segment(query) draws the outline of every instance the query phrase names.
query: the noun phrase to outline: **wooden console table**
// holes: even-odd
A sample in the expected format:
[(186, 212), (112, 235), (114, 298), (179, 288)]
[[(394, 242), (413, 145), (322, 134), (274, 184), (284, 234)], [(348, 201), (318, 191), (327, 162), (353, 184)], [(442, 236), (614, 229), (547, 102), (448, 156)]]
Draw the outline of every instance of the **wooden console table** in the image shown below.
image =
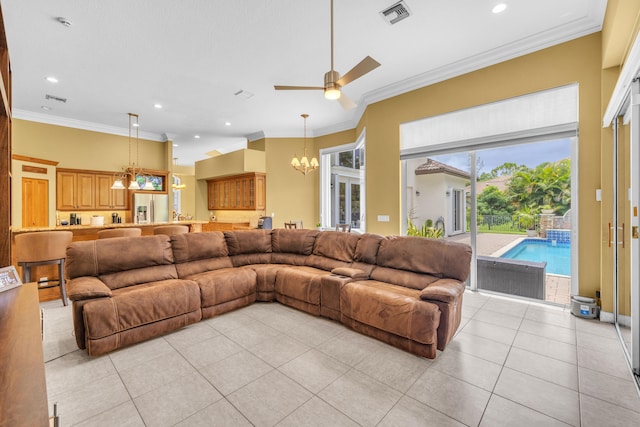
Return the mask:
[(49, 426), (47, 394), (43, 353), (40, 309), (38, 299), (38, 291), (35, 283), (29, 283), (0, 293), (0, 426)]

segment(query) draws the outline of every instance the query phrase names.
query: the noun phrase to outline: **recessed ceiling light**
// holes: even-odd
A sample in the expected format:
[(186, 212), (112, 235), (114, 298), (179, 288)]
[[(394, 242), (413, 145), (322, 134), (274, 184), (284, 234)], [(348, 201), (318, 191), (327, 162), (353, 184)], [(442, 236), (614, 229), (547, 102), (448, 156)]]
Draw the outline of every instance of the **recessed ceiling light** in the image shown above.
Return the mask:
[(225, 126), (231, 126), (231, 123), (229, 122), (225, 122)]
[(164, 107), (160, 104), (156, 103), (155, 105), (154, 103), (154, 108), (158, 109), (162, 109)]
[(53, 108), (46, 106), (41, 106), (41, 109), (46, 110), (50, 110)]
[(200, 137), (200, 135), (195, 135), (194, 137), (195, 139), (199, 139)]
[(173, 146), (174, 147), (179, 147), (179, 145), (174, 143)]
[(56, 77), (52, 76), (48, 76), (47, 78), (46, 76), (46, 80), (49, 82), (54, 83), (58, 83), (58, 79)]
[(494, 14), (498, 14), (506, 10), (507, 6), (505, 3), (499, 3), (493, 7), (492, 11)]
[(132, 126), (135, 127), (139, 127), (140, 126), (139, 123), (133, 123)]

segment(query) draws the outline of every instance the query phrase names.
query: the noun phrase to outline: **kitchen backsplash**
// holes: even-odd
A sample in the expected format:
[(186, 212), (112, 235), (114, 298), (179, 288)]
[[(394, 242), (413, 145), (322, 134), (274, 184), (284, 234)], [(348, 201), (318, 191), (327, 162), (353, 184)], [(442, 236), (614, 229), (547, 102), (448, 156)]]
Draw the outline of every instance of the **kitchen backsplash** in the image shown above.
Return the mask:
[[(131, 217), (130, 211), (126, 210), (112, 210), (108, 211), (79, 211), (75, 212), (77, 217), (81, 218), (81, 225), (90, 225), (92, 216), (103, 216), (105, 225), (112, 223), (112, 214), (115, 213), (121, 217), (123, 223), (128, 223), (132, 222)], [(59, 211), (58, 214), (60, 221), (69, 221), (71, 212), (67, 211)]]

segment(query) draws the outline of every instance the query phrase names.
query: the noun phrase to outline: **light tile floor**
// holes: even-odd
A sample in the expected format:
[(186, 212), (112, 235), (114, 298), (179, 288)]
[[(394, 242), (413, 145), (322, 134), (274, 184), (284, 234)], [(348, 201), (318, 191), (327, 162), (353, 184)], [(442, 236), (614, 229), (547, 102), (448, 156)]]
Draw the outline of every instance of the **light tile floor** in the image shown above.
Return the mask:
[(612, 325), (573, 317), (567, 310), (467, 291), (464, 296), (462, 324), (456, 337), (434, 360), (420, 358), (344, 328), (339, 323), (308, 315), (276, 303), (257, 303), (166, 335), (95, 359), (75, 347), (70, 309), (55, 301), (41, 304), (45, 309), (45, 348), (47, 385), (51, 410), (56, 401), (63, 426), (337, 426), (544, 426), (640, 426), (640, 400)]

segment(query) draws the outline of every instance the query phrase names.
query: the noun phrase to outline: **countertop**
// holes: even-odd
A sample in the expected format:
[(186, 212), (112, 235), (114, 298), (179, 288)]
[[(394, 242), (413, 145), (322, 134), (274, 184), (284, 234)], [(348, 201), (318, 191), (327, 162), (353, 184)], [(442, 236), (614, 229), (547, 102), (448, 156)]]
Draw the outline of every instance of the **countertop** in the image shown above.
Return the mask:
[(147, 227), (152, 226), (182, 224), (186, 225), (197, 224), (206, 224), (210, 221), (190, 220), (183, 220), (179, 221), (158, 222), (140, 224), (134, 223), (106, 223), (103, 225), (66, 225), (42, 227), (12, 228), (12, 232), (15, 233), (35, 232), (42, 231), (51, 231), (66, 230), (73, 231), (82, 230), (118, 228)]

